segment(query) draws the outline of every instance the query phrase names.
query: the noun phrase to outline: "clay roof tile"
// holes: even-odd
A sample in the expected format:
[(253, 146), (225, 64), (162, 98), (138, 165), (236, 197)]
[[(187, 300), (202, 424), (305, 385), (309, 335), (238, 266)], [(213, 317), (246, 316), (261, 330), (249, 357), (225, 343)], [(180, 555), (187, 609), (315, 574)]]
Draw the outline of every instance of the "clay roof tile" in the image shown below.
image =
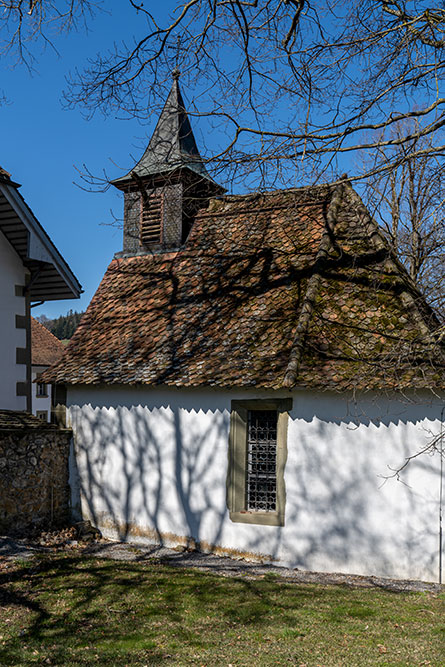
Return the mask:
[(31, 349), (32, 365), (49, 366), (58, 361), (62, 357), (64, 350), (64, 346), (61, 341), (54, 336), (50, 331), (39, 322), (35, 318), (31, 317)]
[[(445, 365), (433, 334), (439, 322), (396, 260), (351, 186), (324, 186), (212, 200), (208, 209), (198, 215), (184, 249), (175, 253), (139, 255), (112, 261), (62, 360), (44, 375), (44, 379), (70, 384), (102, 383), (234, 387), (253, 386), (265, 388), (300, 387), (338, 390), (443, 386)], [(355, 241), (344, 243), (353, 225)], [(424, 360), (434, 358), (434, 365)]]

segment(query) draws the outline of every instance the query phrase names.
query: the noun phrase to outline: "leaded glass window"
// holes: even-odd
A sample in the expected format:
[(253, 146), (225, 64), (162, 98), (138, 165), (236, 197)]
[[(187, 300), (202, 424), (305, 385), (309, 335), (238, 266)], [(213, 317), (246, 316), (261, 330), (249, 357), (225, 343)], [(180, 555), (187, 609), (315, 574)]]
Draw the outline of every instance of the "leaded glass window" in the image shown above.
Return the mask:
[(246, 507), (248, 511), (277, 511), (277, 426), (278, 416), (276, 410), (248, 410), (247, 446), (246, 487)]

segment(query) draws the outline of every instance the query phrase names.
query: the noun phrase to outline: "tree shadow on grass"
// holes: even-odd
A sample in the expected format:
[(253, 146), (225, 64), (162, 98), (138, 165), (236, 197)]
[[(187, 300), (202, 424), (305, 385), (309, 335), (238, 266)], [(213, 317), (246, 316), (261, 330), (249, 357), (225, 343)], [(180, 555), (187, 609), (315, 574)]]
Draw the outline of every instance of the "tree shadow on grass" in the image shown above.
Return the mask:
[(124, 664), (159, 664), (181, 658), (183, 650), (211, 650), (220, 645), (224, 634), (243, 630), (267, 633), (272, 624), (283, 629), (304, 626), (306, 609), (317, 605), (328, 614), (331, 604), (345, 604), (334, 610), (336, 617), (361, 614), (372, 616), (372, 609), (364, 608), (360, 601), (353, 606), (348, 602), (351, 592), (344, 589), (291, 584), (281, 585), (272, 577), (255, 580), (221, 577), (188, 569), (174, 569), (156, 561), (145, 564), (124, 563), (71, 556), (55, 556), (33, 561), (31, 565), (0, 574), (1, 604), (4, 609), (14, 608), (11, 636), (0, 645), (0, 661), (2, 665), (32, 664), (35, 660), (40, 664)]

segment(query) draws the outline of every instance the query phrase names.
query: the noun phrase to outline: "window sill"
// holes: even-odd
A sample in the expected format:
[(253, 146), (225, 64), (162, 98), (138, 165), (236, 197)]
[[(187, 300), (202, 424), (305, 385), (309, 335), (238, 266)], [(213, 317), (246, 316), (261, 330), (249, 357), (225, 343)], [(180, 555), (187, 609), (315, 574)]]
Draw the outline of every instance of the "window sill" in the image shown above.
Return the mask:
[(285, 526), (284, 516), (276, 512), (248, 512), (250, 511), (234, 512), (231, 511), (229, 514), (231, 521), (235, 522), (260, 525), (277, 526)]

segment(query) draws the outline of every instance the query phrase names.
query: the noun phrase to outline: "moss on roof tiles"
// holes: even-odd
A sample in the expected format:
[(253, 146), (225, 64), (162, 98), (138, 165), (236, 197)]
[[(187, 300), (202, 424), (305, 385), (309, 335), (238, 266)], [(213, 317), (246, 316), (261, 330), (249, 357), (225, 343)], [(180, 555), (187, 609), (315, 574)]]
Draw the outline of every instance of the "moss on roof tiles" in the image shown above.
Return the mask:
[(442, 387), (444, 366), (442, 350), (432, 339), (437, 320), (379, 236), (378, 230), (351, 187), (319, 187), (250, 196), (225, 197), (211, 201), (209, 208), (197, 217), (186, 246), (178, 253), (138, 256), (112, 261), (62, 361), (45, 374), (45, 379), (68, 384), (149, 384), (153, 385), (281, 388), (297, 345), (299, 354), (290, 386), (338, 390), (358, 389)]

